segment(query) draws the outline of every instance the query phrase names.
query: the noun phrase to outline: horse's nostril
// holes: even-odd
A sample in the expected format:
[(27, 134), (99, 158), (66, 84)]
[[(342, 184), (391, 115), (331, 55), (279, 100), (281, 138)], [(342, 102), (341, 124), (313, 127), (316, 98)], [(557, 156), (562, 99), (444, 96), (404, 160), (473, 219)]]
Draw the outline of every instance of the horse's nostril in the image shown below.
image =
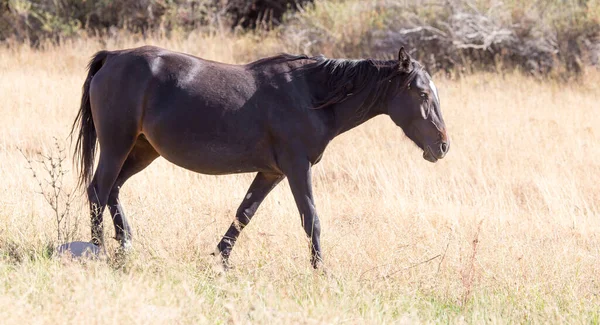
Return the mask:
[(440, 146), (441, 152), (445, 154), (448, 150), (448, 143), (446, 142), (442, 142)]

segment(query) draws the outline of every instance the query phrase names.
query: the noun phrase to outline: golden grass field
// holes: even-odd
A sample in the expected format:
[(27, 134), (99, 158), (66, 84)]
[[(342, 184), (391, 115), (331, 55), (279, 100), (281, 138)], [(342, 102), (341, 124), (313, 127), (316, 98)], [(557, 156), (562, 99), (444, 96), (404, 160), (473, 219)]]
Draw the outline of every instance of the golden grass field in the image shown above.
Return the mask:
[[(445, 120), (453, 143), (447, 157), (434, 165), (424, 160), (418, 150), (386, 116), (379, 117), (335, 139), (314, 171), (314, 189), (321, 220), (326, 274), (311, 269), (307, 242), (288, 184), (284, 182), (266, 199), (232, 251), (233, 271), (221, 274), (210, 254), (229, 225), (253, 177), (249, 174), (216, 177), (191, 173), (160, 159), (125, 185), (120, 198), (134, 230), (135, 254), (123, 264), (114, 258), (113, 226), (109, 214), (104, 214), (109, 260), (76, 262), (48, 257), (47, 247), (56, 246), (56, 224), (19, 149), (29, 158), (36, 158), (36, 151), (51, 153), (55, 138), (68, 149), (70, 171), (72, 147), (66, 138), (78, 109), (87, 61), (96, 50), (154, 44), (212, 59), (239, 63), (258, 58), (252, 48), (273, 54), (280, 51), (273, 40), (255, 44), (245, 40), (195, 36), (187, 40), (108, 41), (82, 40), (39, 51), (20, 46), (0, 49), (0, 315), (3, 324), (114, 324), (269, 323), (273, 324), (492, 323), (600, 323), (600, 73), (590, 71), (580, 80), (567, 83), (536, 80), (516, 74), (477, 74), (453, 80), (436, 77)], [(79, 221), (78, 240), (89, 240), (89, 220), (83, 192), (79, 189), (73, 210)], [(75, 172), (69, 172), (64, 188), (73, 189)]]

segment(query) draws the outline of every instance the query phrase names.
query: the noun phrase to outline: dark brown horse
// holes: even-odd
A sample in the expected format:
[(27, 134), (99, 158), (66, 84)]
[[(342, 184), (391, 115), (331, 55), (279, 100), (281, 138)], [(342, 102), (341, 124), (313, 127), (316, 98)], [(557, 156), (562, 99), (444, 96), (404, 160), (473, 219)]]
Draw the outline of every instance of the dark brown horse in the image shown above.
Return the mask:
[[(92, 243), (103, 245), (102, 212), (107, 204), (113, 219), (117, 239), (125, 249), (131, 245), (131, 231), (118, 199), (120, 187), (133, 175), (141, 171), (160, 155), (178, 166), (200, 173), (216, 175), (253, 172), (257, 174), (236, 213), (235, 220), (217, 246), (225, 264), (241, 231), (249, 222), (264, 198), (283, 179), (287, 177), (306, 233), (310, 240), (311, 262), (315, 268), (321, 263), (320, 226), (312, 193), (311, 166), (319, 161), (328, 143), (338, 135), (353, 128), (379, 114), (387, 114), (423, 152), (423, 158), (434, 163), (448, 152), (449, 146), (437, 91), (428, 73), (401, 48), (396, 61), (328, 59), (323, 57), (292, 56), (284, 54), (259, 60), (245, 65), (229, 65), (155, 47), (142, 47), (120, 51), (100, 51), (91, 60), (84, 85), (81, 106), (73, 127), (79, 126), (76, 154), (80, 161), (80, 182), (87, 185), (92, 221)], [(95, 175), (91, 177), (95, 160), (96, 142), (100, 144), (100, 155)]]

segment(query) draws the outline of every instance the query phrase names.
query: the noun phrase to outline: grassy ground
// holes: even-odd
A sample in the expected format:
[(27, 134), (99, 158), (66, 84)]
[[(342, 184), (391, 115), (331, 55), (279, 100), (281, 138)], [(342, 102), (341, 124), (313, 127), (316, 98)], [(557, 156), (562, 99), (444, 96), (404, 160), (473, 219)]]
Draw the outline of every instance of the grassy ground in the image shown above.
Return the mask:
[[(56, 226), (51, 209), (43, 199), (19, 149), (32, 159), (37, 151), (51, 152), (55, 136), (64, 144), (77, 109), (87, 60), (101, 45), (93, 41), (80, 41), (36, 53), (26, 48), (0, 49), (0, 247), (0, 317), (3, 323), (182, 323), (438, 323), (596, 323), (600, 322), (600, 197), (600, 147), (599, 74), (593, 72), (570, 84), (535, 81), (516, 74), (478, 74), (458, 80), (436, 79), (452, 144), (448, 157), (436, 164), (428, 163), (387, 117), (379, 117), (335, 140), (314, 172), (315, 193), (323, 227), (322, 241), (328, 274), (311, 271), (308, 261), (308, 247), (288, 185), (285, 181), (266, 199), (249, 227), (244, 232), (231, 256), (235, 269), (224, 275), (217, 272), (216, 263), (209, 255), (229, 225), (253, 175), (205, 176), (182, 170), (161, 159), (129, 181), (121, 192), (122, 203), (134, 228), (136, 254), (124, 266), (112, 257), (116, 242), (109, 240), (109, 261), (77, 263), (48, 257), (47, 247), (56, 244)], [(242, 39), (221, 40), (196, 36), (186, 40), (148, 42), (226, 62), (245, 62), (255, 57), (251, 43)], [(81, 226), (76, 239), (89, 240), (89, 223), (81, 190), (73, 208)], [(142, 44), (131, 41), (109, 42), (107, 48)], [(74, 174), (68, 173), (64, 188), (73, 188)], [(106, 216), (107, 239), (113, 235), (111, 220)], [(280, 50), (268, 41), (259, 45), (264, 49)]]

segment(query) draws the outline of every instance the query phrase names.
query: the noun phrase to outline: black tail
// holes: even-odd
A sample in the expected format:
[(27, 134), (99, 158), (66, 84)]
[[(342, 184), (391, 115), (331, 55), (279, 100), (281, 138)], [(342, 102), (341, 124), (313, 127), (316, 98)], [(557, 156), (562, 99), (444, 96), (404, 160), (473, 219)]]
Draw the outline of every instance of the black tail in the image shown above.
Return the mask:
[(79, 180), (78, 186), (84, 185), (87, 186), (91, 180), (96, 150), (96, 145), (97, 135), (92, 115), (89, 94), (90, 85), (94, 75), (101, 69), (109, 53), (108, 51), (99, 51), (92, 58), (88, 65), (88, 74), (83, 86), (81, 102), (79, 111), (74, 121), (70, 135), (72, 136), (77, 126), (79, 125), (79, 133), (77, 137), (76, 145), (73, 159), (78, 160)]

